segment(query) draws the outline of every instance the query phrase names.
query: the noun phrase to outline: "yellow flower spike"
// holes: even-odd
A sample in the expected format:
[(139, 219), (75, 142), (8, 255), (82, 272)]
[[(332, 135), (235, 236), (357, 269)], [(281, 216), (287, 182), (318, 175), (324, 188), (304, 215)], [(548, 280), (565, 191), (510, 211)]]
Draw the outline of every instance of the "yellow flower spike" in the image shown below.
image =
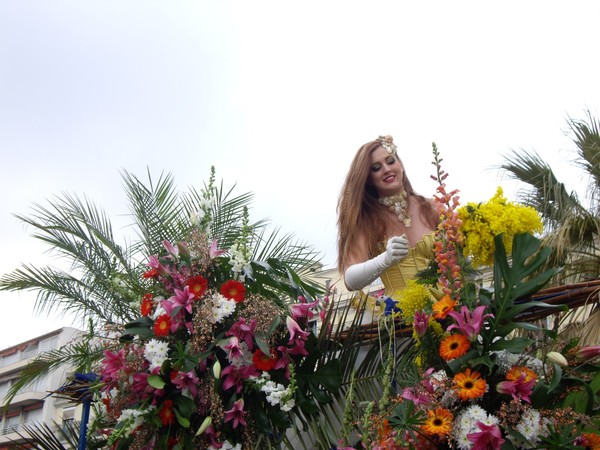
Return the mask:
[(212, 421), (211, 416), (207, 416), (202, 423), (196, 433), (195, 436), (199, 436), (200, 435), (211, 425)]

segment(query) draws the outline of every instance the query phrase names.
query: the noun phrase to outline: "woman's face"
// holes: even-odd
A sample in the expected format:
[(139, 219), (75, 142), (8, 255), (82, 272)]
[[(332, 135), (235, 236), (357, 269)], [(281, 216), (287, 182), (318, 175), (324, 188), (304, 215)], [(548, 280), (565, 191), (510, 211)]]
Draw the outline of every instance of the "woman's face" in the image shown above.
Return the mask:
[(371, 162), (370, 169), (369, 181), (376, 189), (380, 197), (395, 195), (403, 189), (404, 169), (402, 164), (398, 159), (395, 154), (392, 154), (379, 145), (371, 154), (370, 161)]

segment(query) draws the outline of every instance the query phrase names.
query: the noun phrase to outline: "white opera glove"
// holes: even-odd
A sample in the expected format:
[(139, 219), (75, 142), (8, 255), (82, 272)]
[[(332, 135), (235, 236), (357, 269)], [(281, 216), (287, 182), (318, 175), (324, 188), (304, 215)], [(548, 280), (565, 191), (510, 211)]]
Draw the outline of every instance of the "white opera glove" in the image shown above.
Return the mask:
[(350, 290), (356, 290), (361, 289), (373, 282), (376, 279), (388, 268), (405, 258), (409, 250), (409, 245), (406, 237), (404, 235), (392, 237), (388, 241), (386, 247), (386, 251), (371, 259), (361, 263), (354, 264), (346, 269), (344, 276), (346, 287)]

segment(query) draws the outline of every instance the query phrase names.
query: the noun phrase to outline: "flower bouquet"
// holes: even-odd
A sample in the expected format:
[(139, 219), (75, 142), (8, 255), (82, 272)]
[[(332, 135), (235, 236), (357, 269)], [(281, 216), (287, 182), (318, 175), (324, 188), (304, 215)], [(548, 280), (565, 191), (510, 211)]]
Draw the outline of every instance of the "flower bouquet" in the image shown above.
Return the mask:
[[(442, 221), (437, 231), (435, 265), (438, 277), (435, 288), (443, 293), (441, 297), (431, 295), (427, 286), (414, 281), (396, 298), (401, 318), (413, 328), (414, 344), (398, 364), (395, 380), (397, 395), (388, 401), (369, 404), (364, 417), (345, 423), (358, 429), (357, 444), (342, 440), (339, 448), (400, 449), (456, 448), (464, 450), (540, 448), (547, 449), (600, 448), (600, 423), (598, 415), (600, 380), (599, 347), (579, 347), (576, 342), (562, 342), (557, 332), (527, 322), (527, 311), (532, 307), (544, 307), (543, 303), (523, 300), (543, 287), (559, 269), (541, 270), (549, 252), (532, 233), (541, 226), (528, 208), (506, 202), (500, 190), (489, 203), (459, 208), (457, 191), (446, 192), (444, 181), (447, 175), (441, 169), (439, 155), (434, 145), (438, 187), (436, 200)], [(465, 276), (469, 260), (477, 264), (492, 261), (493, 285), (485, 288)]]
[[(317, 315), (324, 313), (325, 301), (311, 298), (297, 275), (274, 259), (262, 263), (250, 261), (244, 238), (227, 252), (218, 248), (217, 242), (197, 227), (185, 242), (171, 243), (164, 240), (162, 253), (149, 257), (148, 269), (142, 276), (146, 289), (139, 302), (140, 317), (125, 325), (116, 346), (111, 344), (106, 350), (100, 373), (101, 379), (97, 394), (102, 410), (89, 430), (105, 435), (107, 447), (119, 449), (231, 449), (270, 448), (284, 441), (296, 413), (310, 415), (317, 411), (319, 403), (327, 403), (340, 384), (339, 368), (335, 359), (323, 364), (312, 325)], [(283, 300), (283, 291), (298, 302), (290, 305)]]

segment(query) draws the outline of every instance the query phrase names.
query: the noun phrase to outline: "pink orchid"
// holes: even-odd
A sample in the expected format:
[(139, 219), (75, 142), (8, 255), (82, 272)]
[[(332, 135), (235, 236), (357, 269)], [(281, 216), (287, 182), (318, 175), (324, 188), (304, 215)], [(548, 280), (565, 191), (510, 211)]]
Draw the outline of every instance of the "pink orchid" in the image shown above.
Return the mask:
[(311, 303), (307, 303), (305, 297), (299, 297), (300, 303), (294, 304), (290, 306), (290, 311), (293, 318), (296, 319), (303, 317), (307, 317), (310, 321), (315, 315), (311, 308), (315, 308), (319, 304), (319, 300), (317, 299)]
[(493, 314), (483, 314), (486, 308), (487, 307), (482, 305), (477, 307), (471, 312), (468, 307), (462, 305), (460, 312), (452, 311), (447, 314), (454, 319), (458, 323), (449, 325), (446, 331), (450, 331), (453, 329), (457, 329), (472, 342), (476, 341), (485, 319), (489, 317), (494, 317)]
[(231, 409), (225, 412), (224, 418), (224, 422), (233, 421), (233, 426), (234, 430), (238, 425), (246, 426), (247, 425), (243, 418), (246, 412), (244, 410), (244, 402), (243, 397), (234, 403)]
[(213, 238), (209, 251), (209, 255), (211, 259), (222, 255), (226, 253), (226, 251), (218, 248), (217, 240)]
[(418, 337), (423, 337), (425, 334), (428, 328), (430, 316), (424, 311), (415, 311), (413, 322), (413, 326), (414, 330)]
[(497, 424), (487, 425), (479, 421), (475, 423), (481, 431), (467, 434), (467, 438), (473, 443), (472, 450), (499, 450), (505, 441), (502, 437), (500, 429)]
[(535, 379), (529, 379), (527, 382), (525, 374), (520, 374), (518, 381), (504, 381), (497, 384), (496, 389), (498, 393), (505, 394), (510, 394), (516, 400), (522, 400), (528, 403), (532, 403), (531, 402), (530, 396), (536, 381)]
[(425, 394), (418, 393), (416, 388), (411, 388), (407, 387), (402, 391), (401, 397), (405, 399), (413, 402), (415, 406), (423, 405), (427, 405), (431, 403), (431, 401), (428, 396), (424, 395)]
[(244, 353), (239, 345), (239, 340), (236, 336), (231, 336), (228, 344), (221, 347), (228, 352), (228, 360), (231, 362), (239, 359), (243, 357)]

